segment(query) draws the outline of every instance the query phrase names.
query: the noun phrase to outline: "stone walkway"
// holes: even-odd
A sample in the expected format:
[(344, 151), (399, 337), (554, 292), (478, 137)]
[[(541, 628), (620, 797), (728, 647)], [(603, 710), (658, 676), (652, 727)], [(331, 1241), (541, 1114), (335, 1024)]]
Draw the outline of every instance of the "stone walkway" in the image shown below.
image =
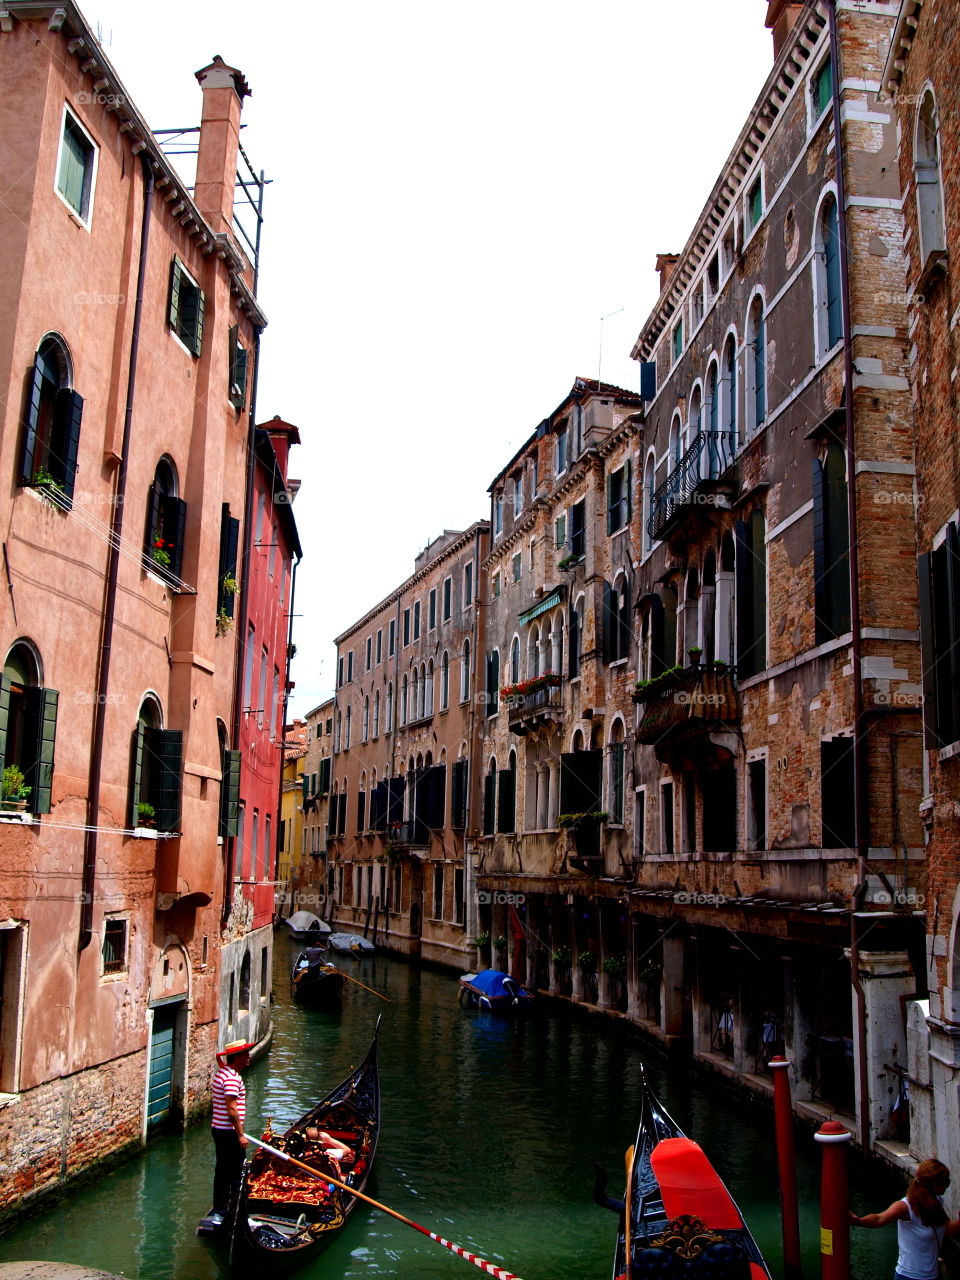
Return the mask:
[(0, 1280), (122, 1280), (122, 1278), (101, 1270), (65, 1263), (37, 1261), (25, 1261), (21, 1262), (0, 1264)]

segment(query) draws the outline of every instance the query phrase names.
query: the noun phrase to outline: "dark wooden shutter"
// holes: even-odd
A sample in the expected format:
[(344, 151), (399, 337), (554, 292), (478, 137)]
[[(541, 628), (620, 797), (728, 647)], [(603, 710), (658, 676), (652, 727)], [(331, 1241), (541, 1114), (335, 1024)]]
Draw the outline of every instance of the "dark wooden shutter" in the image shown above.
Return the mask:
[(830, 625), (826, 569), (827, 553), (827, 539), (825, 513), (825, 489), (823, 467), (819, 458), (814, 457), (812, 467), (814, 585), (815, 643), (819, 644), (833, 637)]
[(446, 797), (446, 766), (438, 765), (426, 771), (430, 781), (426, 812), (426, 823), (433, 830), (442, 829), (445, 825)]
[(821, 742), (821, 770), (822, 848), (855, 848), (854, 740), (851, 736)]
[(362, 790), (358, 792), (357, 815), (357, 824), (356, 828), (358, 835), (364, 831), (364, 827), (366, 804), (366, 792)]
[(378, 832), (386, 831), (387, 823), (388, 787), (386, 782), (382, 781), (377, 783), (373, 791), (371, 801), (371, 829)]
[(656, 396), (656, 362), (640, 362), (640, 396), (645, 401), (652, 401)]
[(196, 357), (201, 354), (204, 320), (205, 299), (203, 291), (188, 282), (181, 284), (180, 295), (180, 326), (179, 333), (186, 346)]
[(736, 558), (735, 564), (736, 614), (736, 636), (737, 642), (736, 665), (738, 674), (742, 679), (755, 674), (755, 659), (752, 630), (753, 622), (753, 590), (752, 549), (748, 526), (742, 521), (737, 521), (735, 527)]
[(653, 678), (661, 674), (669, 665), (673, 665), (673, 661), (667, 661), (665, 649), (664, 605), (660, 595), (653, 593), (648, 597), (650, 610), (651, 659), (649, 677)]
[(403, 821), (405, 784), (403, 777), (394, 777), (387, 780), (388, 790), (388, 796), (387, 819), (388, 823), (399, 823)]
[(33, 813), (50, 813), (59, 693), (55, 689), (29, 687), (24, 690), (25, 718), (24, 763), (23, 768), (26, 783), (31, 789), (27, 807)]
[(11, 687), (8, 677), (0, 676), (0, 772), (6, 766), (6, 753)]
[(173, 544), (170, 549), (171, 561), (169, 568), (170, 574), (179, 578), (182, 568), (187, 510), (187, 504), (181, 499), (166, 495), (162, 500), (164, 512), (164, 527), (168, 534), (168, 540)]
[(154, 571), (158, 568), (152, 558), (153, 541), (159, 530), (160, 516), (160, 503), (161, 495), (158, 483), (155, 479), (149, 488), (146, 512), (146, 520), (144, 544), (145, 548), (144, 557), (146, 565)]
[(624, 485), (622, 498), (623, 512), (623, 518), (622, 522), (624, 526), (628, 525), (632, 518), (632, 460), (627, 458), (624, 465)]
[(223, 752), (220, 800), (220, 835), (225, 838), (239, 835), (241, 751), (237, 750), (228, 750)]
[(603, 580), (603, 600), (601, 620), (601, 651), (604, 663), (610, 663), (618, 658), (617, 645), (618, 620), (617, 616), (616, 597), (614, 590), (610, 583)]
[(131, 778), (130, 801), (131, 805), (130, 822), (131, 829), (139, 826), (137, 806), (140, 801), (143, 756), (146, 745), (147, 727), (139, 720), (133, 733), (131, 745)]
[(484, 796), (483, 835), (491, 835), (495, 833), (496, 813), (497, 772), (494, 766), (484, 777)]
[(513, 833), (516, 829), (515, 803), (516, 799), (516, 769), (515, 764), (512, 768), (501, 771), (498, 776), (497, 815), (497, 828), (500, 833)]
[(462, 829), (466, 827), (467, 801), (468, 764), (466, 759), (458, 759), (452, 767), (451, 790), (451, 817), (450, 824), (453, 828)]
[(175, 831), (179, 829), (181, 812), (182, 730), (151, 730), (147, 740), (147, 747), (154, 755), (153, 767), (155, 800), (153, 800), (156, 816), (157, 830), (165, 832)]
[(37, 433), (43, 389), (44, 376), (38, 359), (33, 366), (28, 382), (23, 442), (20, 466), (20, 483), (29, 485), (34, 482)]
[(320, 761), (318, 790), (321, 795), (329, 791), (331, 762), (330, 757), (325, 757)]
[(568, 625), (568, 672), (570, 679), (579, 675), (580, 661), (580, 631), (578, 623), (578, 614), (575, 606), (571, 604), (569, 608)]
[(235, 607), (235, 592), (225, 590), (223, 586), (224, 579), (237, 580), (237, 561), (240, 523), (238, 519), (231, 516), (229, 503), (222, 503), (218, 589), (219, 595), (218, 608), (224, 612), (227, 617), (233, 618)]
[(833, 347), (842, 338), (842, 325), (838, 215), (836, 202), (831, 200), (823, 220), (823, 227), (827, 316), (827, 337), (828, 347)]
[(565, 813), (588, 813), (601, 811), (602, 795), (602, 749), (560, 754), (560, 812)]
[(935, 669), (936, 655), (932, 600), (932, 566), (930, 553), (922, 553), (918, 557), (919, 598), (923, 708), (924, 746), (929, 750), (941, 749), (946, 744), (941, 740), (938, 723)]
[(84, 400), (75, 390), (64, 388), (57, 391), (54, 404), (53, 430), (48, 468), (52, 476), (61, 484), (66, 505), (71, 506), (75, 488), (80, 432)]
[(606, 529), (608, 536), (612, 534), (617, 527), (617, 522), (619, 503), (613, 505), (613, 476), (609, 473), (606, 478), (606, 498), (607, 516)]
[(169, 326), (179, 335), (181, 310), (181, 287), (183, 280), (182, 269), (180, 261), (177, 257), (174, 257), (171, 268), (168, 315)]

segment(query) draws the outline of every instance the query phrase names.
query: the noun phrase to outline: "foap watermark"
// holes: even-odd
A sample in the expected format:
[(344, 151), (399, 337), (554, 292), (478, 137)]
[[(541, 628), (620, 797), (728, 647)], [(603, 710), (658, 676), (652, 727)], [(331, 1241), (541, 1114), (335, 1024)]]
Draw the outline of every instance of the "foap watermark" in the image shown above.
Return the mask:
[(674, 694), (674, 701), (677, 705), (686, 706), (720, 706), (726, 703), (726, 695), (719, 693), (705, 693), (699, 689), (690, 691), (679, 691)]
[(883, 489), (876, 489), (873, 495), (873, 501), (875, 505), (896, 506), (918, 506), (919, 498), (910, 491)]
[(673, 899), (674, 903), (683, 905), (706, 906), (713, 906), (717, 907), (725, 904), (728, 900), (725, 895), (718, 893), (705, 893), (697, 891), (681, 891), (674, 892)]
[(75, 101), (81, 105), (93, 105), (108, 106), (114, 108), (124, 105), (126, 101), (124, 95), (116, 93), (107, 93), (96, 90), (91, 91), (81, 91), (76, 94)]
[(80, 305), (95, 305), (118, 306), (123, 304), (126, 300), (126, 295), (121, 293), (103, 293), (95, 291), (80, 291), (74, 295), (74, 301)]
[(921, 892), (911, 889), (896, 889), (891, 892), (885, 889), (880, 889), (873, 892), (870, 896), (870, 901), (876, 906), (893, 906), (911, 908), (921, 908), (925, 906), (927, 896)]
[(923, 706), (924, 700), (922, 693), (908, 690), (877, 690), (872, 697), (874, 705), (884, 707), (916, 709)]
[(503, 891), (492, 891), (478, 890), (476, 896), (477, 905), (503, 905), (518, 906), (524, 904), (526, 900), (526, 894)]

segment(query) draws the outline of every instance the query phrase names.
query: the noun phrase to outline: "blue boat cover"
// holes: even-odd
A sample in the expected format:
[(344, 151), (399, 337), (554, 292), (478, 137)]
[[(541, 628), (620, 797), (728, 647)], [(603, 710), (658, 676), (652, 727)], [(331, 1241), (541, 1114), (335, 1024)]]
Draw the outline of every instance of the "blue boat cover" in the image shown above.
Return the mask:
[(492, 999), (512, 999), (519, 994), (529, 994), (512, 979), (509, 974), (497, 970), (489, 969), (481, 971), (473, 977), (469, 984), (472, 989)]

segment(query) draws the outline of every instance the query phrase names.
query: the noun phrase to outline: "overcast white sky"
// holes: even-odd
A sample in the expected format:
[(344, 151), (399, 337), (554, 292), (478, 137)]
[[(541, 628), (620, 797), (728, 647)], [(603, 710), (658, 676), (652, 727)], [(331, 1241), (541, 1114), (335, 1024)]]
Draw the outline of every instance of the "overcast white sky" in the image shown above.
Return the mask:
[(487, 484), (580, 375), (596, 377), (601, 352), (603, 378), (636, 390), (639, 376), (629, 350), (658, 294), (655, 254), (681, 249), (773, 61), (764, 0), (580, 0), (487, 0), (482, 4), (443, 0), (297, 0), (277, 6), (244, 0), (225, 5), (192, 0), (132, 5), (129, 0), (79, 0), (137, 106), (153, 129), (197, 124), (202, 103), (193, 73), (218, 53), (245, 73), (253, 92), (244, 109), (243, 147), (268, 178), (259, 296), (271, 323), (263, 338), (258, 420), (278, 414), (299, 426), (304, 444), (292, 454), (291, 474), (304, 482), (294, 508), (305, 554), (297, 577), (293, 714), (301, 715), (333, 691), (334, 638), (412, 572), (415, 555), (445, 528), (461, 528), (488, 514)]

